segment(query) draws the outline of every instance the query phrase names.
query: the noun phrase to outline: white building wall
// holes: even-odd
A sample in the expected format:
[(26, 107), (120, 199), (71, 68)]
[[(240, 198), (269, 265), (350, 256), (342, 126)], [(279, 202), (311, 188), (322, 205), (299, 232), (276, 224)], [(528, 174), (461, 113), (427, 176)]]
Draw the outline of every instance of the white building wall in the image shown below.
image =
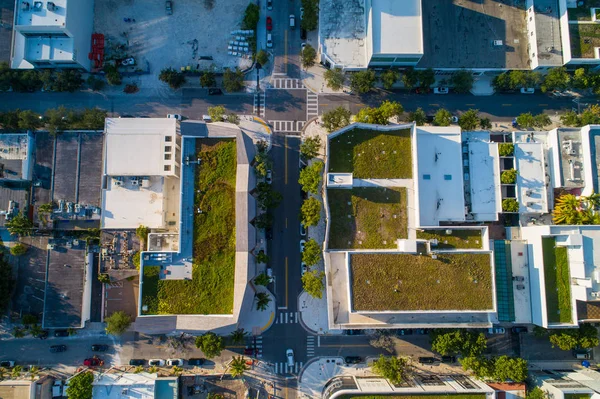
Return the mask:
[(528, 44), (528, 55), (531, 62), (530, 67), (535, 70), (539, 65), (537, 54), (537, 40), (536, 27), (535, 14), (533, 0), (526, 0), (526, 21)]
[(67, 5), (66, 30), (73, 39), (75, 52), (74, 57), (78, 64), (88, 72), (91, 68), (91, 60), (89, 60), (88, 55), (91, 50), (91, 36), (93, 32), (94, 18), (94, 0), (68, 0)]

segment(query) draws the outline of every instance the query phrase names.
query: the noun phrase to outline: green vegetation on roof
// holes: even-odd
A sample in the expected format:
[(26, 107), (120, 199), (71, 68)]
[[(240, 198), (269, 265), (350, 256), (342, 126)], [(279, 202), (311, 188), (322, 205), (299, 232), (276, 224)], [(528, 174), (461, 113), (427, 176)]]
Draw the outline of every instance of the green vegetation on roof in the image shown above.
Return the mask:
[[(346, 395), (341, 398), (345, 399), (485, 399), (487, 395), (483, 394), (479, 394), (451, 395), (430, 395), (424, 394), (422, 395), (363, 395), (365, 396), (357, 395)], [(564, 399), (572, 399), (570, 398), (566, 398), (566, 394)]]
[(159, 267), (144, 267), (142, 291), (142, 304), (148, 306), (148, 310), (143, 314), (231, 314), (233, 310), (234, 276), (235, 272), (235, 192), (237, 159), (235, 140), (198, 139), (196, 143), (201, 145), (198, 157), (203, 160), (201, 166), (196, 169), (195, 206), (203, 210), (202, 214), (194, 214), (194, 260), (191, 280), (159, 280)]
[(549, 323), (572, 323), (572, 315), (569, 268), (567, 251), (566, 247), (559, 247), (555, 246), (555, 237), (543, 237), (542, 240), (546, 301), (547, 315)]
[(379, 131), (356, 128), (331, 139), (329, 143), (329, 172), (336, 172), (353, 173), (353, 178), (412, 178), (412, 161), (410, 129), (402, 129), (391, 131)]
[(595, 47), (600, 47), (600, 26), (594, 23), (590, 24), (569, 24), (569, 28), (572, 58), (595, 58)]
[(493, 308), (491, 259), (490, 254), (464, 254), (437, 254), (437, 260), (428, 255), (386, 254), (351, 254), (352, 306), (354, 311), (414, 310), (488, 310)]
[[(427, 240), (438, 239), (438, 244), (433, 248), (440, 249), (454, 249), (458, 248), (465, 249), (482, 249), (482, 231), (479, 229), (465, 229), (445, 228), (443, 229), (417, 230), (417, 238)], [(447, 231), (451, 231), (451, 234), (446, 234)]]
[(591, 398), (592, 394), (584, 393), (565, 393), (564, 395), (564, 399), (587, 399)]
[(396, 239), (407, 238), (407, 194), (405, 188), (354, 188), (352, 189), (329, 189), (327, 192), (330, 211), (330, 218), (329, 249), (348, 249), (352, 248), (369, 249), (397, 248)]

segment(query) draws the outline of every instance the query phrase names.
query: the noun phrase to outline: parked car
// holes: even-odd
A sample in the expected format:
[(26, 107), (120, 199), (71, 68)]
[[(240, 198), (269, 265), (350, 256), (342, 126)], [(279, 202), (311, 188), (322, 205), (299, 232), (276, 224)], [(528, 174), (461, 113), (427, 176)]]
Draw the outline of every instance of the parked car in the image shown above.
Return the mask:
[(290, 28), (294, 29), (295, 27), (295, 15), (291, 14), (289, 17), (289, 20)]
[(97, 367), (102, 365), (103, 363), (103, 362), (100, 358), (96, 357), (92, 357), (94, 358), (89, 358), (84, 360), (84, 366), (91, 367)]
[(108, 350), (108, 345), (102, 344), (94, 344), (91, 346), (91, 350), (95, 352), (104, 352)]
[(456, 363), (456, 356), (442, 356), (441, 360), (443, 364), (444, 363), (449, 364)]
[(343, 333), (346, 335), (361, 335), (365, 332), (363, 330), (359, 329), (349, 329), (347, 330), (343, 330)]
[(267, 170), (266, 177), (266, 183), (271, 184), (272, 184), (272, 172), (269, 168), (269, 170)]
[(411, 329), (399, 329), (397, 333), (398, 335), (403, 336), (407, 335), (411, 335), (413, 334), (413, 330)]
[(415, 329), (416, 334), (422, 335), (426, 335), (429, 334), (429, 329)]
[(200, 366), (204, 364), (205, 363), (205, 359), (203, 358), (191, 358), (189, 359), (188, 360), (188, 365), (193, 366)]
[(292, 349), (287, 349), (286, 352), (287, 363), (289, 367), (294, 367), (295, 362), (294, 359), (294, 353)]
[(223, 93), (221, 89), (217, 88), (209, 88), (208, 90), (208, 94), (211, 95), (222, 95)]
[(173, 5), (172, 1), (168, 0), (165, 2), (165, 6), (166, 14), (168, 15), (172, 15), (173, 13)]
[(135, 59), (134, 57), (130, 57), (125, 59), (124, 58), (121, 62), (121, 65), (124, 66), (131, 66), (135, 65)]
[(304, 9), (302, 6), (300, 9), (300, 20), (304, 19), (303, 18), (304, 13)]
[(143, 366), (146, 364), (146, 360), (142, 359), (130, 359), (129, 364), (129, 365), (134, 366)]
[(506, 332), (505, 328), (501, 327), (494, 327), (488, 329), (488, 334), (505, 334)]
[(440, 360), (434, 357), (419, 357), (418, 360), (419, 363), (424, 364), (433, 364), (439, 362)]
[(184, 360), (182, 359), (167, 359), (166, 363), (168, 367), (169, 366), (183, 366), (184, 362)]
[(512, 330), (513, 333), (527, 333), (528, 331), (527, 327), (521, 326), (513, 326), (511, 330)]
[(205, 123), (209, 123), (212, 122), (212, 117), (211, 119), (210, 115), (203, 115), (202, 118)]
[(68, 330), (57, 330), (54, 332), (54, 336), (57, 337), (68, 337), (69, 335), (69, 334)]
[(244, 355), (247, 356), (257, 356), (258, 354), (258, 350), (253, 348), (245, 348), (244, 351)]
[(40, 333), (35, 336), (36, 337), (43, 340), (47, 339), (48, 335), (49, 337), (49, 332), (46, 330), (42, 330)]
[(305, 245), (306, 241), (304, 240), (300, 240), (300, 251), (301, 253), (304, 252)]
[(266, 239), (268, 240), (272, 240), (273, 238), (273, 233), (272, 228), (267, 228), (265, 231)]
[(65, 352), (67, 350), (67, 346), (65, 345), (54, 345), (50, 347), (50, 352), (53, 353)]
[(11, 368), (15, 366), (15, 361), (1, 361), (0, 363), (0, 367), (7, 368)]
[(267, 36), (267, 40), (266, 44), (267, 48), (272, 48), (273, 46), (272, 34), (270, 33), (268, 33)]
[(150, 359), (148, 362), (149, 365), (152, 366), (157, 366), (161, 367), (165, 365), (165, 361), (161, 359)]
[(307, 232), (306, 228), (301, 222), (300, 225), (300, 235), (302, 236), (306, 236)]
[(271, 31), (272, 29), (272, 19), (270, 16), (266, 18), (266, 27), (267, 31)]
[(535, 93), (535, 89), (533, 88), (528, 88), (522, 87), (520, 90), (521, 94), (533, 94)]
[(300, 36), (301, 40), (306, 40), (307, 36), (307, 31), (305, 29), (301, 29)]
[(272, 0), (267, 0), (267, 10), (272, 10), (273, 8), (273, 4)]
[(449, 89), (450, 88), (441, 86), (439, 87), (435, 87), (433, 90), (434, 94), (447, 94), (449, 93)]
[(181, 121), (182, 120), (182, 116), (179, 114), (167, 114), (167, 118), (179, 120)]
[(457, 116), (452, 116), (451, 118), (451, 122), (454, 123), (458, 123), (459, 119)]
[(303, 262), (301, 262), (301, 275), (303, 276), (308, 270), (308, 269), (307, 265)]

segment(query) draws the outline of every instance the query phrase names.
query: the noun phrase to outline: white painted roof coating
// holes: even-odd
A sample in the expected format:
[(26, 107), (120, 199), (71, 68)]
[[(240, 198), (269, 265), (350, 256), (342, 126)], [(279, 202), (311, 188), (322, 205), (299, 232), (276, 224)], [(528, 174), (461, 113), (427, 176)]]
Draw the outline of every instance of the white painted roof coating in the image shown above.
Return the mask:
[(372, 50), (373, 54), (423, 54), (423, 48), (421, 2), (420, 0), (372, 0), (371, 16), (372, 26)]
[(417, 127), (417, 158), (419, 217), (419, 226), (438, 226), (440, 221), (465, 221), (465, 208), (462, 167), (461, 138), (461, 131), (459, 126), (451, 126), (449, 127)]
[(484, 142), (469, 142), (467, 147), (469, 163), (470, 185), (471, 211), (477, 221), (494, 221), (498, 219), (498, 214), (501, 210), (501, 194), (499, 185), (497, 183), (499, 180), (499, 157), (497, 144)]
[(517, 196), (520, 204), (519, 213), (547, 213), (548, 209), (544, 160), (544, 147), (543, 143), (535, 142), (517, 143), (513, 146), (517, 172)]

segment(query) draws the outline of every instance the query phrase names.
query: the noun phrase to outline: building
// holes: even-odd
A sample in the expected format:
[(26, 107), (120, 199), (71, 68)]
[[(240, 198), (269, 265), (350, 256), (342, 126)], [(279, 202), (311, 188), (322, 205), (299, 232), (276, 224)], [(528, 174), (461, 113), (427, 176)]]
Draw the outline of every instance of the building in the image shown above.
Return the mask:
[(15, 69), (60, 68), (76, 68), (88, 71), (91, 69), (91, 61), (88, 56), (91, 50), (93, 23), (94, 4), (93, 0), (35, 0), (16, 0), (14, 19), (14, 25), (13, 40), (11, 52), (11, 67)]
[(178, 397), (179, 384), (178, 377), (159, 377), (155, 372), (154, 374), (145, 372), (139, 373), (125, 373), (116, 369), (111, 369), (104, 373), (98, 373), (94, 372), (94, 379), (92, 391), (92, 397), (95, 399), (116, 399), (136, 397), (141, 399), (164, 398), (174, 398)]
[(13, 380), (9, 379), (0, 381), (0, 397), (4, 399), (46, 399), (52, 397), (53, 378), (45, 375), (34, 380)]
[(576, 398), (597, 399), (600, 395), (600, 372), (586, 368), (579, 368), (572, 370), (567, 369), (557, 370), (550, 370), (530, 371), (530, 377), (535, 385), (539, 386), (542, 390), (548, 393), (548, 396), (554, 399), (563, 399)]

